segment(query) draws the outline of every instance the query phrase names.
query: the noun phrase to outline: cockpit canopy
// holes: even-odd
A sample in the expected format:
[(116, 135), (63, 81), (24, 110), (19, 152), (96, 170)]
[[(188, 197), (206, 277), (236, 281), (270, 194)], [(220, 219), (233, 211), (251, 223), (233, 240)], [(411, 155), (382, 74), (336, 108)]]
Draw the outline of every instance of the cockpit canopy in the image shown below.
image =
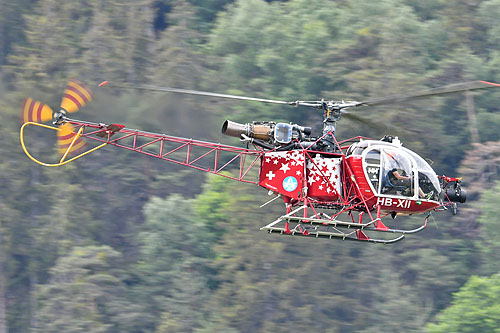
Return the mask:
[(399, 141), (392, 142), (369, 140), (365, 140), (354, 144), (347, 150), (347, 156), (361, 156), (363, 160), (363, 167), (366, 175), (375, 194), (380, 195), (385, 195), (411, 197), (433, 200), (438, 200), (440, 191), (440, 184), (437, 175), (426, 161), (418, 155), (410, 150), (402, 147)]

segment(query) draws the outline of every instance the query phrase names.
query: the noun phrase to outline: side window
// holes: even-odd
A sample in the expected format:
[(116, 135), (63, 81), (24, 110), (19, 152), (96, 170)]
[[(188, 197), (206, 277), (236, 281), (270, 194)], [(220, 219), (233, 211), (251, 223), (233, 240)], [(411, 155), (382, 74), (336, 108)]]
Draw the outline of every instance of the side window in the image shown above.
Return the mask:
[(379, 193), (380, 166), (380, 150), (375, 149), (369, 151), (365, 156), (365, 163), (366, 173), (375, 190), (376, 193)]

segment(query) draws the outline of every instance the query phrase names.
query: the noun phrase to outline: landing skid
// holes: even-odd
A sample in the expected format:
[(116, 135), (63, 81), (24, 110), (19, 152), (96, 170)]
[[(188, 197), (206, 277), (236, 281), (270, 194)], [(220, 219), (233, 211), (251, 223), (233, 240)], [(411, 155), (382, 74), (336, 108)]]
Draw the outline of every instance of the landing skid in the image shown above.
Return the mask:
[[(357, 241), (388, 244), (397, 242), (405, 238), (405, 234), (415, 233), (421, 231), (426, 227), (429, 215), (426, 217), (423, 225), (417, 228), (408, 230), (387, 228), (382, 222), (380, 218), (376, 218), (366, 223), (361, 223), (362, 219), (362, 215), (360, 215), (360, 224), (354, 221), (341, 221), (324, 213), (316, 213), (308, 217), (302, 217), (295, 215), (306, 208), (300, 207), (295, 210), (283, 216), (263, 227), (259, 230), (266, 230), (270, 233), (276, 233), (281, 235), (300, 236)], [(394, 233), (400, 236), (390, 239), (378, 239), (369, 237), (365, 232)]]

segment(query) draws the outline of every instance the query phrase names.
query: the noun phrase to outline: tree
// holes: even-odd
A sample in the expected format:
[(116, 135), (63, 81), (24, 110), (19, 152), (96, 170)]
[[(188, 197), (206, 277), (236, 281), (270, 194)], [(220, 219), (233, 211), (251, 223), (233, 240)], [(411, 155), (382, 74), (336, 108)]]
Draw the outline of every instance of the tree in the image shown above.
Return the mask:
[(6, 59), (10, 52), (14, 43), (20, 44), (24, 39), (24, 32), (25, 26), (23, 16), (31, 11), (33, 8), (34, 1), (30, 0), (26, 0), (13, 2), (6, 0), (2, 0), (0, 3), (0, 73), (6, 62)]
[(14, 67), (11, 71), (15, 76), (16, 82), (25, 84), (31, 87), (54, 87), (58, 80), (67, 80), (67, 74), (75, 75), (81, 64), (81, 59), (79, 55), (83, 50), (81, 41), (84, 34), (89, 28), (89, 8), (85, 2), (75, 5), (55, 0), (49, 0), (37, 3), (32, 13), (25, 16), (26, 28), (24, 32), (26, 43), (14, 46), (14, 52), (10, 53), (9, 62)]
[(46, 87), (75, 76), (81, 80), (95, 82), (102, 79), (136, 82), (144, 81), (150, 70), (151, 44), (153, 36), (153, 1), (142, 1), (139, 5), (132, 1), (121, 3), (105, 3), (101, 1), (91, 0), (72, 4), (57, 0), (38, 1), (32, 14), (26, 16), (25, 45), (16, 45), (8, 60), (15, 70), (10, 69), (18, 81), (31, 86)]
[(139, 248), (137, 271), (138, 282), (133, 288), (135, 294), (140, 301), (147, 314), (143, 320), (144, 327), (161, 332), (192, 332), (200, 325), (204, 308), (200, 305), (205, 302), (207, 295), (207, 272), (206, 261), (208, 248), (205, 239), (210, 237), (203, 226), (193, 214), (190, 201), (175, 194), (167, 199), (153, 198), (145, 205), (145, 223), (138, 234), (137, 241)]
[(498, 332), (500, 325), (500, 318), (498, 314), (500, 310), (500, 274), (496, 274), (490, 277), (486, 277), (472, 276), (466, 284), (458, 292), (454, 294), (454, 298), (450, 306), (440, 313), (437, 317), (436, 323), (429, 324), (426, 328), (430, 333), (447, 332)]
[(87, 19), (89, 23), (88, 29), (81, 37), (81, 46), (83, 50), (81, 57), (83, 63), (81, 67), (84, 76), (97, 83), (103, 80), (108, 80), (118, 82), (125, 82), (133, 84), (147, 81), (152, 73), (153, 44), (154, 40), (153, 24), (154, 18), (153, 7), (154, 1), (146, 0), (139, 3), (133, 1), (111, 2), (93, 1), (92, 8)]
[(500, 259), (499, 250), (500, 232), (498, 231), (497, 218), (500, 213), (500, 208), (498, 204), (500, 185), (497, 180), (497, 184), (493, 187), (484, 191), (481, 195), (481, 200), (477, 204), (481, 206), (482, 212), (478, 219), (479, 224), (480, 238), (476, 240), (476, 245), (482, 255), (481, 266), (481, 272), (488, 275), (498, 273), (499, 271), (498, 262)]
[(120, 262), (120, 254), (107, 246), (74, 247), (68, 255), (60, 257), (55, 266), (50, 270), (51, 278), (47, 284), (40, 285), (38, 291), (39, 303), (38, 322), (35, 331), (44, 332), (135, 332), (141, 325), (136, 315), (137, 305), (126, 300), (127, 291), (124, 284), (124, 277)]

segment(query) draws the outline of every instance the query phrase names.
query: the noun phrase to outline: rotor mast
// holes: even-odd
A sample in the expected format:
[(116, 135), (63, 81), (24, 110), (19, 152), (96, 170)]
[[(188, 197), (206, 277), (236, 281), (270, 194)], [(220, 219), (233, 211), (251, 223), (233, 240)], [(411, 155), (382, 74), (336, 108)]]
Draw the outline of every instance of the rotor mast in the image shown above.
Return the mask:
[(328, 101), (320, 100), (321, 105), (320, 108), (324, 110), (323, 131), (323, 135), (327, 135), (329, 133), (335, 135), (337, 122), (340, 120), (341, 116), (349, 106), (353, 106), (358, 103), (353, 101), (345, 102), (344, 101), (340, 102), (331, 100), (332, 101)]

